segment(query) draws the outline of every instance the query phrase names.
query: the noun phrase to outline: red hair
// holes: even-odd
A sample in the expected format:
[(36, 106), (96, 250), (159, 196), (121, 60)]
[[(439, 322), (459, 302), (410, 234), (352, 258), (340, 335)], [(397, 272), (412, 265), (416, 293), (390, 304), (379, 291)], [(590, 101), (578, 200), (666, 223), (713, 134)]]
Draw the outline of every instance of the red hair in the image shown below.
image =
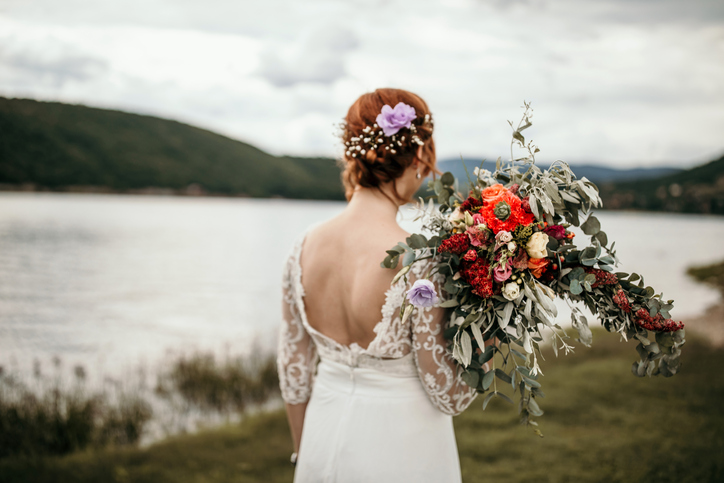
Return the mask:
[[(425, 167), (422, 175), (426, 176), (431, 172), (440, 174), (436, 167), (436, 159), (435, 146), (432, 137), (432, 123), (424, 122), (425, 116), (431, 114), (427, 105), (418, 95), (401, 89), (383, 88), (362, 95), (351, 106), (343, 123), (342, 142), (347, 143), (351, 138), (363, 135), (363, 128), (373, 126), (384, 105), (395, 106), (400, 102), (407, 104), (415, 109), (416, 118), (412, 122), (415, 126), (417, 135), (423, 143), (421, 162)], [(353, 157), (345, 153), (342, 159), (343, 172), (341, 176), (347, 200), (351, 199), (355, 188), (359, 186), (371, 188), (379, 188), (381, 184), (392, 181), (395, 195), (398, 199), (402, 199), (397, 193), (395, 182), (416, 159), (418, 145), (414, 143), (411, 136), (407, 135), (404, 142), (395, 147), (396, 154), (380, 145), (377, 149), (368, 149), (364, 155)]]

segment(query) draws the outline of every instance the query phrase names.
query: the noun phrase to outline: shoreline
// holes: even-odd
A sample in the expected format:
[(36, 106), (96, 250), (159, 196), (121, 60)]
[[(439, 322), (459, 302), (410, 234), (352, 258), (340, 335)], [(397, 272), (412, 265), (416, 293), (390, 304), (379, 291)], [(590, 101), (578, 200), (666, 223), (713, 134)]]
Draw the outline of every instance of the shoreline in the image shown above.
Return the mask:
[(717, 303), (709, 306), (704, 313), (698, 316), (687, 317), (681, 320), (685, 325), (684, 330), (694, 333), (714, 347), (719, 348), (724, 347), (724, 299), (720, 299)]

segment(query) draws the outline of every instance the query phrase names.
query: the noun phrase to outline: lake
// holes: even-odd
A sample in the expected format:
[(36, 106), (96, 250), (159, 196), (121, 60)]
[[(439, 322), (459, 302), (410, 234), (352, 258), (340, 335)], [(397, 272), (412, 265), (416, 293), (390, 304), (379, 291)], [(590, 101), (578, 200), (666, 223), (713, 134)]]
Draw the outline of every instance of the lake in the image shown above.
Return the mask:
[[(309, 225), (341, 212), (344, 202), (78, 194), (0, 193), (0, 364), (25, 372), (30, 370), (35, 359), (47, 364), (56, 355), (66, 364), (84, 363), (94, 373), (119, 375), (140, 364), (154, 364), (171, 351), (213, 350), (219, 352), (244, 353), (255, 343), (272, 350), (280, 320), (280, 283), (282, 266), (295, 237)], [(646, 283), (677, 303), (672, 315), (677, 318), (700, 313), (719, 298), (718, 291), (691, 281), (685, 274), (686, 266), (724, 260), (724, 218), (711, 216), (610, 212), (597, 213), (610, 240), (616, 240), (617, 253), (622, 263), (620, 270), (645, 274)], [(414, 227), (411, 209), (402, 209), (399, 223), (408, 230)], [(561, 304), (560, 322), (567, 323), (565, 304)]]

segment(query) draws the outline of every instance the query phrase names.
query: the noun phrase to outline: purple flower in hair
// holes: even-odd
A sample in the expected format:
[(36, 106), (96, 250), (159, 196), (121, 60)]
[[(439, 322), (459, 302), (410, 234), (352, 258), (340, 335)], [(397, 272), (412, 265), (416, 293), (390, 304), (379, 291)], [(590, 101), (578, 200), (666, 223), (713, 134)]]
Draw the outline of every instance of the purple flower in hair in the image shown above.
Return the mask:
[(424, 279), (417, 279), (407, 294), (407, 297), (411, 304), (417, 307), (430, 307), (434, 305), (438, 302), (438, 297), (434, 285), (430, 280)]
[(376, 119), (377, 124), (382, 128), (385, 136), (391, 136), (395, 134), (403, 127), (410, 128), (412, 120), (416, 118), (415, 109), (411, 106), (400, 102), (393, 108), (388, 105), (383, 105), (381, 112)]

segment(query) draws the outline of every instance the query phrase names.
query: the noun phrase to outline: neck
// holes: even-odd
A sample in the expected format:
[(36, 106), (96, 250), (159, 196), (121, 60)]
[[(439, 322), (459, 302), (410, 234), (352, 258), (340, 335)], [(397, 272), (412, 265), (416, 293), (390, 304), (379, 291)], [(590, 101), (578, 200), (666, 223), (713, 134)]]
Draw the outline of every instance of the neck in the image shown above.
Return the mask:
[(358, 186), (348, 204), (347, 211), (355, 216), (364, 218), (371, 217), (378, 219), (382, 218), (390, 220), (396, 223), (396, 217), (400, 205), (394, 202), (384, 194), (379, 190), (375, 188), (367, 188)]

